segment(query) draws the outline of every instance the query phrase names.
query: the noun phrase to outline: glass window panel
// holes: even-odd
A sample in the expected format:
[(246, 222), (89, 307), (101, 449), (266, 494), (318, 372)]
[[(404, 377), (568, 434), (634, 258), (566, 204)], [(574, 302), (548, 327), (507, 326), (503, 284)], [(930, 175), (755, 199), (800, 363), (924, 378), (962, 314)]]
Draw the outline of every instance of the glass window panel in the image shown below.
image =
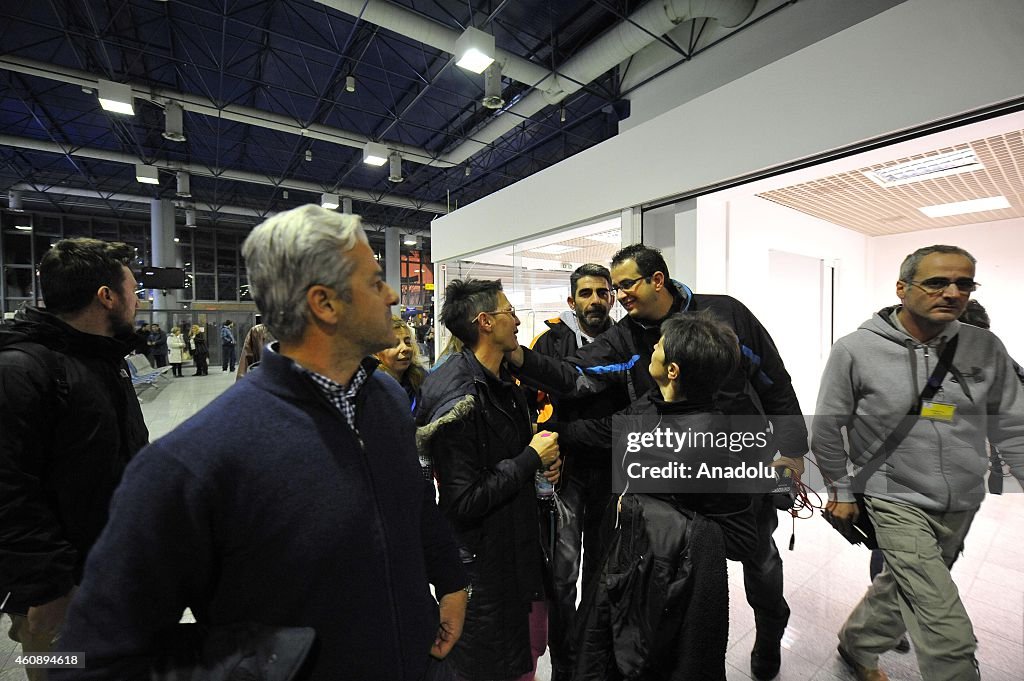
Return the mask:
[(217, 277), (217, 299), (220, 301), (236, 301), (238, 298), (238, 290), (237, 279), (234, 274), (228, 275), (219, 274)]
[(215, 272), (214, 252), (214, 248), (202, 247), (197, 246), (194, 250), (194, 254), (195, 260), (193, 260), (194, 269), (198, 272), (211, 273)]
[(211, 274), (197, 274), (194, 279), (195, 283), (195, 300), (207, 300), (211, 301), (216, 299), (216, 289), (215, 276)]
[(117, 222), (95, 219), (92, 225), (94, 238), (107, 241), (118, 241), (120, 237)]
[(64, 233), (65, 237), (85, 236), (91, 236), (90, 220), (70, 217), (64, 219)]
[(4, 231), (3, 236), (3, 241), (4, 261), (8, 264), (21, 264), (32, 265), (31, 246), (31, 233), (27, 232), (13, 231)]
[(35, 233), (61, 237), (63, 233), (62, 219), (58, 216), (40, 215), (34, 215), (34, 221)]
[(34, 294), (32, 289), (33, 281), (33, 267), (28, 267), (5, 266), (4, 270), (4, 274), (7, 296), (14, 298), (32, 298)]

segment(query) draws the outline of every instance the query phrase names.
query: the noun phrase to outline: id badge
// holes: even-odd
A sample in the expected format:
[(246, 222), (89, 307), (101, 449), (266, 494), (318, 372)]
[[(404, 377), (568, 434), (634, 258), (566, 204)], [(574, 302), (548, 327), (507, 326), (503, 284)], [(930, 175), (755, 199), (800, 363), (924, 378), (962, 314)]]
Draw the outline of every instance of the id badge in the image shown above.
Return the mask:
[(955, 404), (936, 401), (923, 401), (920, 416), (929, 420), (951, 423), (954, 419), (956, 408)]

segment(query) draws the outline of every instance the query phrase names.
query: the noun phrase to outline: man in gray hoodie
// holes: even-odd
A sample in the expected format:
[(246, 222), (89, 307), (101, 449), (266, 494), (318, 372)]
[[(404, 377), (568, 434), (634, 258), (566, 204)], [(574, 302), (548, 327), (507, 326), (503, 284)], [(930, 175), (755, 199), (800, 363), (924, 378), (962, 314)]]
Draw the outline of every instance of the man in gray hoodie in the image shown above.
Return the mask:
[[(893, 647), (905, 631), (910, 632), (923, 678), (933, 681), (965, 681), (978, 678), (975, 633), (949, 573), (985, 493), (986, 438), (998, 446), (1015, 477), (1024, 481), (1024, 394), (1003, 343), (989, 331), (957, 322), (975, 288), (975, 258), (958, 247), (937, 245), (919, 249), (904, 260), (895, 289), (902, 304), (884, 309), (834, 345), (822, 378), (812, 436), (812, 449), (829, 484), (830, 500), (826, 512), (840, 526), (854, 522), (859, 513), (853, 492), (861, 492), (886, 564), (839, 633), (839, 654), (861, 680), (884, 680), (888, 677), (878, 667), (878, 655)], [(847, 430), (849, 449), (844, 446), (842, 428)]]

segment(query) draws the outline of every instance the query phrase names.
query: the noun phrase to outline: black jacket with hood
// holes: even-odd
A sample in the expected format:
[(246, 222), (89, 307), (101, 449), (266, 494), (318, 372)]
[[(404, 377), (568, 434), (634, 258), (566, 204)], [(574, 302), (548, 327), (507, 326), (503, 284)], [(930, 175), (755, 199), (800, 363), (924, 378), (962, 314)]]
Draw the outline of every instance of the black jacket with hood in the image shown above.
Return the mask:
[(80, 332), (45, 311), (27, 308), (14, 324), (0, 330), (0, 551), (0, 611), (25, 614), (30, 606), (44, 604), (64, 594), (81, 579), (85, 558), (107, 522), (109, 502), (130, 458), (148, 442), (148, 431), (123, 358), (131, 345), (113, 338)]
[[(765, 414), (773, 416), (776, 448), (785, 456), (800, 457), (807, 453), (807, 430), (790, 377), (769, 334), (754, 315), (739, 301), (727, 295), (695, 294), (684, 285), (674, 282), (670, 288), (674, 301), (669, 314), (707, 310), (734, 330), (741, 345), (742, 354), (740, 366), (727, 380), (715, 397), (715, 407), (728, 414), (747, 415)], [(661, 321), (641, 322), (627, 315), (591, 343), (586, 345), (566, 361), (553, 360), (524, 348), (524, 363), (515, 373), (532, 386), (558, 396), (584, 395), (614, 386), (627, 392), (630, 403), (657, 387), (648, 370), (654, 347), (661, 335)], [(591, 446), (607, 446), (611, 441), (611, 417), (603, 420), (580, 421), (559, 426), (560, 440)]]
[(473, 586), (462, 636), (447, 658), (460, 676), (473, 680), (515, 678), (533, 669), (530, 645), (529, 616), (532, 601), (543, 597), (543, 560), (540, 545), (534, 478), (541, 462), (536, 451), (528, 445), (532, 438), (531, 420), (523, 390), (503, 371), (499, 378), (485, 369), (468, 348), (453, 356), (429, 375), (423, 385), (416, 423), (422, 427), (443, 417), (465, 396), (472, 396), (473, 407), (466, 417), (441, 427), (430, 440), (429, 449), (439, 487), (439, 506), (455, 530)]

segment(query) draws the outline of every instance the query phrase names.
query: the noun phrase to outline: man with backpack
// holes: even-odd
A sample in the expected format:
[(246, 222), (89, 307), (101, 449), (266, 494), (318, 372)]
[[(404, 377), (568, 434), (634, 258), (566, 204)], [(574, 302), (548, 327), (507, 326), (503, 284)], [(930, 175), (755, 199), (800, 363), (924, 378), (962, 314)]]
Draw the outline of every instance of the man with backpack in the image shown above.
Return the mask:
[[(22, 643), (24, 653), (47, 653), (60, 632), (75, 585), (80, 581), (86, 556), (107, 522), (109, 501), (130, 458), (147, 443), (148, 434), (124, 359), (134, 339), (133, 325), (137, 303), (135, 278), (128, 266), (134, 250), (125, 244), (82, 238), (61, 240), (44, 255), (38, 269), (45, 309), (27, 307), (12, 324), (0, 330), (0, 589), (0, 610), (12, 616), (11, 638)], [(47, 678), (44, 669), (26, 669), (30, 681)]]

